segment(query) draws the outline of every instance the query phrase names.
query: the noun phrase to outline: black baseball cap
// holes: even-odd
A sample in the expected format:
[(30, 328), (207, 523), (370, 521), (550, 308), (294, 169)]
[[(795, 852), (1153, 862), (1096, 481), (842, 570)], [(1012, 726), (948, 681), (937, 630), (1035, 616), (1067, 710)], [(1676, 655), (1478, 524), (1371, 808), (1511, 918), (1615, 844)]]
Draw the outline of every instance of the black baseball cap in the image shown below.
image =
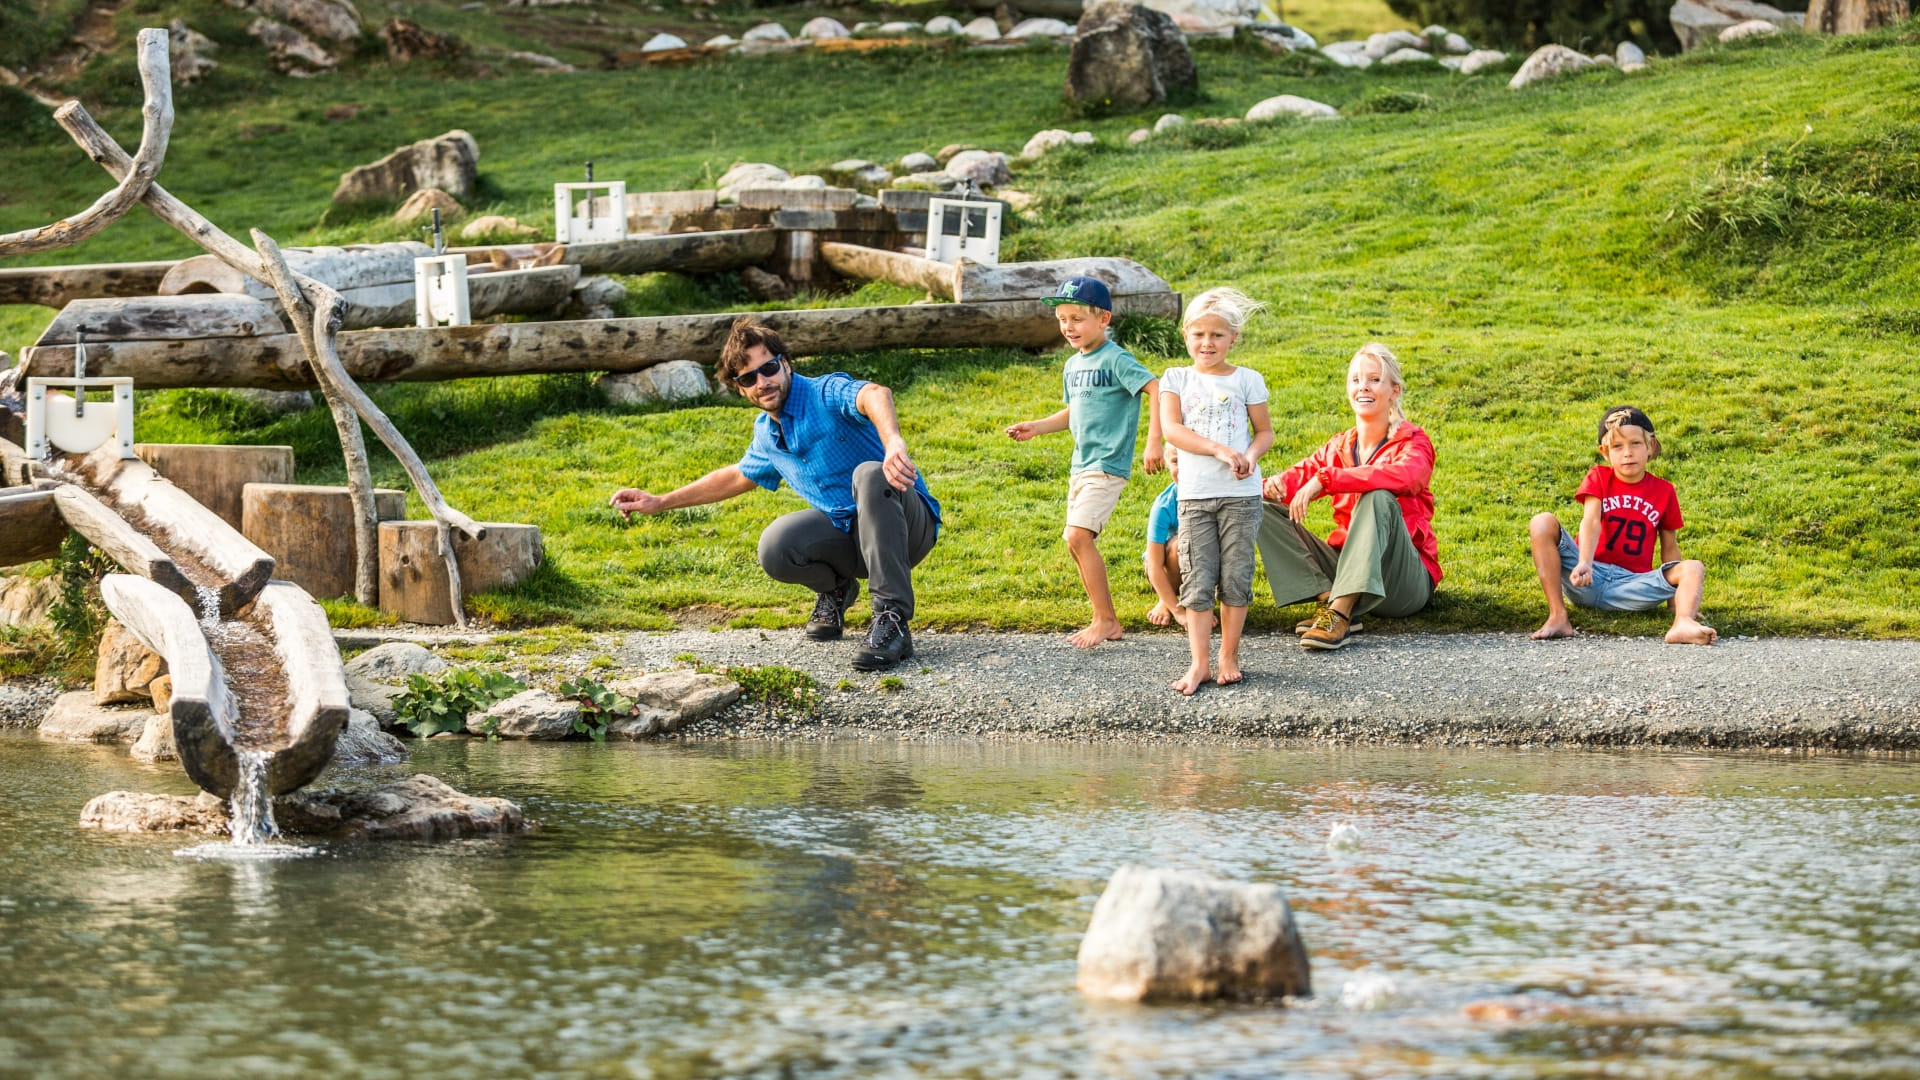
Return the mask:
[(1063, 304), (1079, 304), (1108, 311), (1113, 311), (1110, 290), (1105, 283), (1095, 278), (1086, 276), (1072, 276), (1061, 282), (1055, 294), (1042, 300), (1047, 305), (1056, 307)]
[(1604, 441), (1609, 430), (1617, 426), (1628, 425), (1643, 428), (1651, 437), (1654, 433), (1654, 424), (1643, 410), (1630, 405), (1621, 405), (1610, 408), (1604, 413), (1598, 428), (1597, 441)]

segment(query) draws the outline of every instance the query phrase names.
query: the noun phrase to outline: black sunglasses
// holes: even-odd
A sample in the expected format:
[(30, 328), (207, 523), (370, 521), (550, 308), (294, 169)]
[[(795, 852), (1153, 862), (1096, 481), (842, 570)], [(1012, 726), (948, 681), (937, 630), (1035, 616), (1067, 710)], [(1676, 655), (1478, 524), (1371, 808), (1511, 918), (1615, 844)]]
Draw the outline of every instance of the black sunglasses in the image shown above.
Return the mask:
[(751, 388), (762, 378), (770, 378), (777, 373), (782, 362), (787, 358), (783, 354), (775, 356), (767, 362), (759, 367), (742, 372), (733, 377), (733, 381), (741, 388), (746, 389)]

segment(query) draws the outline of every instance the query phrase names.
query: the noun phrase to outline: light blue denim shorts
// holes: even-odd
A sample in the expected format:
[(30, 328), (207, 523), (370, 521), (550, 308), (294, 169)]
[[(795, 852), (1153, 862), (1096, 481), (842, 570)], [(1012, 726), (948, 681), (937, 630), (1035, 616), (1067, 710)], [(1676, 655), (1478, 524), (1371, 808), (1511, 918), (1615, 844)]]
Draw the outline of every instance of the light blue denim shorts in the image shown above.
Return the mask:
[(1560, 532), (1558, 550), (1562, 566), (1562, 587), (1566, 599), (1581, 607), (1598, 610), (1631, 612), (1650, 610), (1668, 602), (1675, 594), (1677, 588), (1666, 579), (1665, 572), (1678, 562), (1664, 563), (1644, 573), (1635, 573), (1613, 564), (1595, 560), (1591, 584), (1577, 588), (1567, 579), (1579, 560), (1578, 544), (1564, 528)]

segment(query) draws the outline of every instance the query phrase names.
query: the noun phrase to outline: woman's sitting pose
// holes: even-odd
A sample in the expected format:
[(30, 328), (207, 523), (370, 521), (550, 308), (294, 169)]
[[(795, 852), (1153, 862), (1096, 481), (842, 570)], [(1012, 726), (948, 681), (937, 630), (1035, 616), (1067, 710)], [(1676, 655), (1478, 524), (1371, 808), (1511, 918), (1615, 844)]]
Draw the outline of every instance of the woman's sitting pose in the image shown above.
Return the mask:
[[(1347, 397), (1356, 419), (1353, 428), (1337, 435), (1306, 459), (1265, 481), (1266, 506), (1257, 544), (1276, 603), (1283, 606), (1320, 599), (1318, 612), (1295, 627), (1304, 647), (1332, 650), (1344, 646), (1369, 613), (1401, 618), (1424, 609), (1442, 575), (1431, 525), (1434, 503), (1428, 486), (1436, 457), (1427, 433), (1407, 420), (1400, 404), (1405, 385), (1392, 351), (1380, 343), (1368, 343), (1357, 352), (1348, 366)], [(1323, 542), (1303, 525), (1312, 502), (1324, 496), (1331, 497), (1335, 528)]]

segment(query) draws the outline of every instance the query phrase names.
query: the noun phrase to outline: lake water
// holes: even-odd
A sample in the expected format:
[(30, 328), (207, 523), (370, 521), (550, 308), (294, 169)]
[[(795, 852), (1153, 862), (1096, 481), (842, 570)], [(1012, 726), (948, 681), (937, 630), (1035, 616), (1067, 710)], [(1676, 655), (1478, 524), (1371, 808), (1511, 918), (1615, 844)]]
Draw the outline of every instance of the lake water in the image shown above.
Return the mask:
[[(101, 835), (74, 826), (84, 801), (111, 788), (191, 792), (176, 766), (142, 767), (114, 748), (46, 744), (9, 734), (0, 750), (0, 1075), (43, 1077), (1231, 1077), (1920, 1076), (1920, 766), (1911, 758), (1375, 749), (1321, 750), (865, 742), (558, 745), (446, 740), (417, 745), (413, 765), (471, 793), (511, 796), (544, 826), (521, 838), (429, 845), (331, 845), (307, 860), (231, 863), (177, 858), (195, 839)], [(1280, 883), (1290, 893), (1313, 963), (1316, 998), (1299, 1006), (1123, 1006), (1085, 1001), (1073, 989), (1076, 943), (1107, 874), (1128, 861)], [(1327, 849), (1339, 824), (1356, 828), (1357, 849)]]

